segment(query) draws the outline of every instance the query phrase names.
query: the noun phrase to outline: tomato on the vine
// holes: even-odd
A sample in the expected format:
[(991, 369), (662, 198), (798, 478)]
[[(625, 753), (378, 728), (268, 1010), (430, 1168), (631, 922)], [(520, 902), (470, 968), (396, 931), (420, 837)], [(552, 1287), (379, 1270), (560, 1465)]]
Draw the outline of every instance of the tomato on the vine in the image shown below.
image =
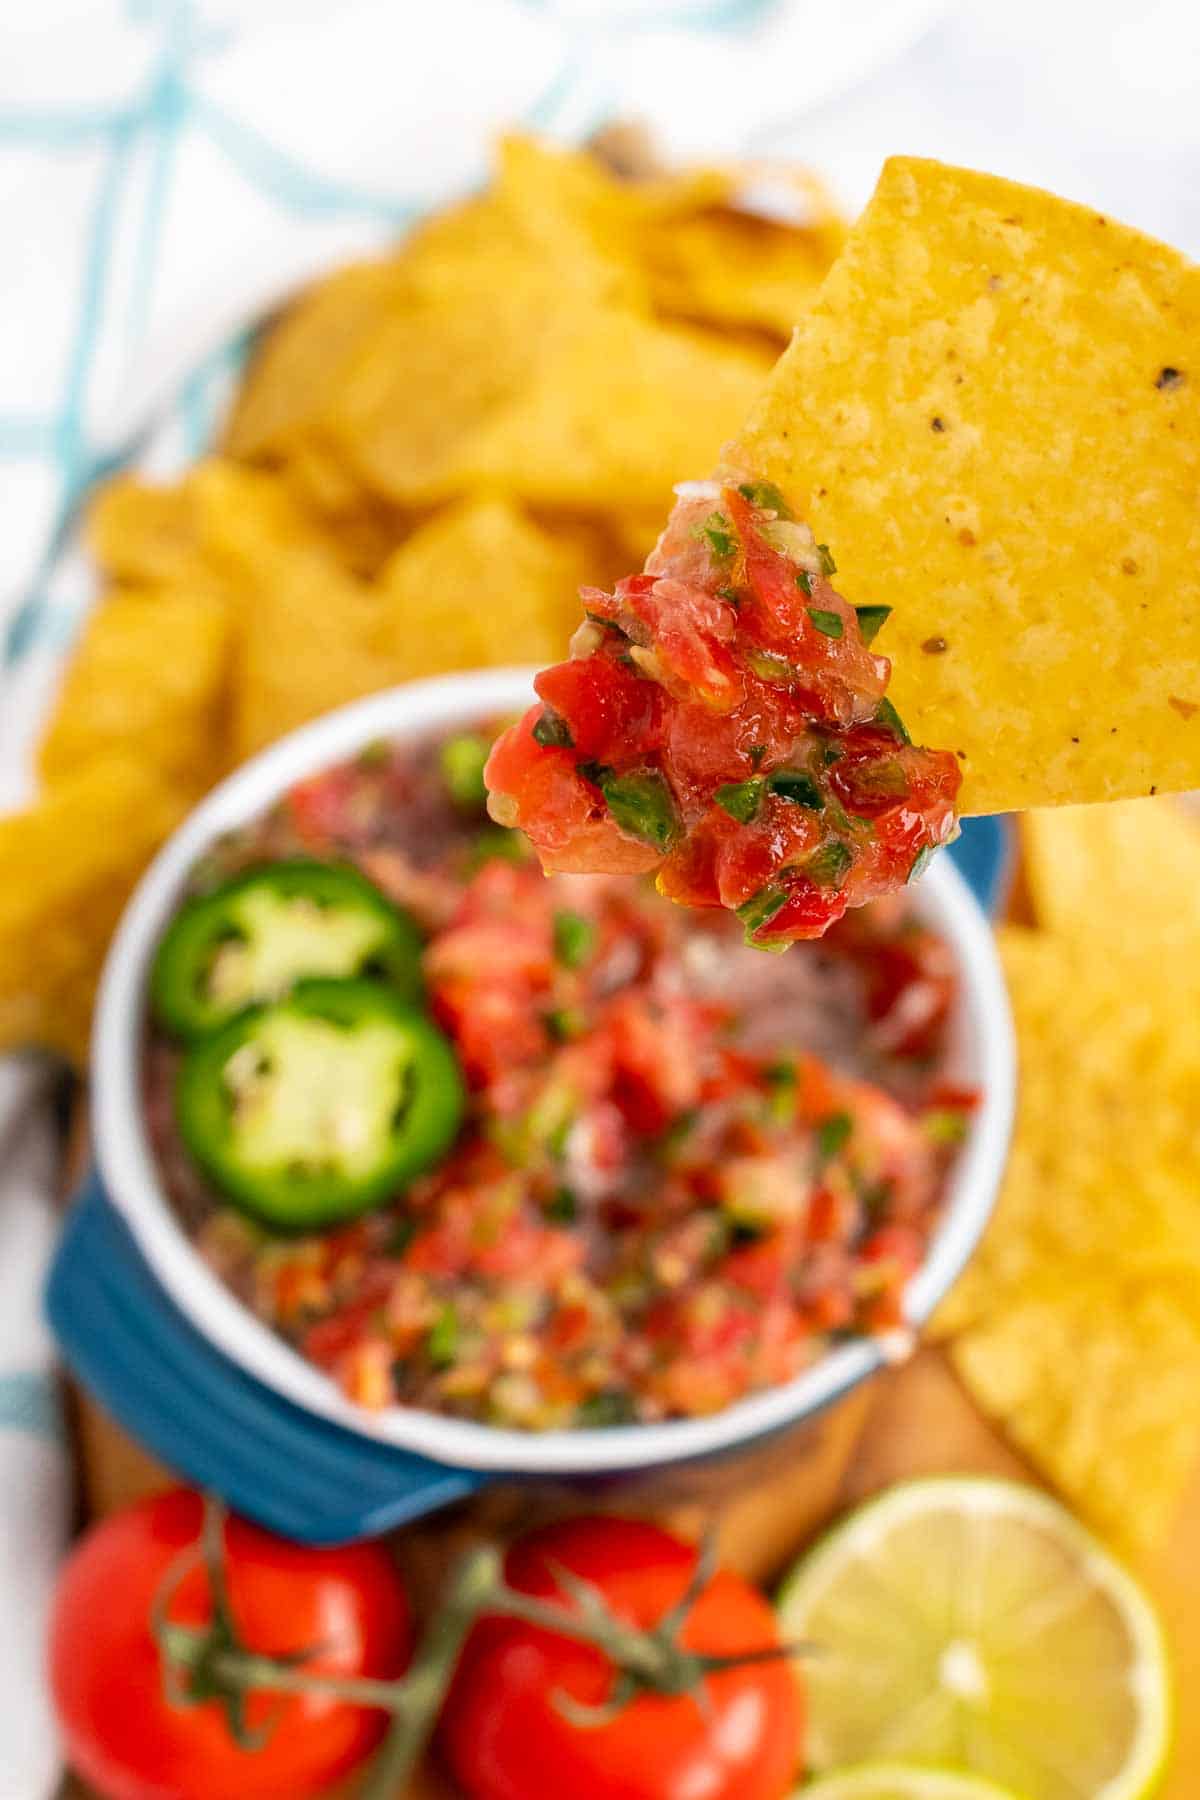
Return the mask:
[(803, 1711), (798, 1677), (781, 1648), (773, 1609), (755, 1589), (731, 1571), (714, 1572), (693, 1595), (698, 1550), (653, 1525), (606, 1517), (575, 1519), (534, 1533), (513, 1546), (504, 1570), (509, 1587), (582, 1616), (580, 1591), (570, 1592), (573, 1577), (585, 1583), (619, 1621), (652, 1631), (686, 1601), (684, 1614), (665, 1636), (694, 1659), (729, 1659), (728, 1667), (709, 1667), (687, 1691), (658, 1691), (625, 1679), (604, 1650), (515, 1617), (486, 1616), (474, 1629), (459, 1665), (442, 1717), (440, 1743), (450, 1770), (469, 1800), (695, 1800), (779, 1800), (790, 1792), (800, 1763)]
[[(68, 1558), (60, 1578), (50, 1627), (50, 1680), (67, 1754), (74, 1768), (109, 1800), (308, 1800), (363, 1760), (385, 1732), (386, 1715), (328, 1693), (248, 1692), (243, 1703), (247, 1742), (262, 1738), (257, 1748), (239, 1746), (217, 1698), (174, 1705), (166, 1695), (162, 1652), (154, 1631), (155, 1611), (169, 1592), (165, 1618), (170, 1627), (203, 1625), (213, 1615), (209, 1578), (196, 1553), (202, 1526), (201, 1496), (177, 1489), (145, 1501), (94, 1525)], [(228, 1604), (241, 1641), (250, 1653), (295, 1661), (313, 1676), (392, 1678), (405, 1667), (411, 1648), (410, 1614), (400, 1578), (387, 1552), (377, 1544), (319, 1551), (292, 1545), (236, 1518), (223, 1531)]]

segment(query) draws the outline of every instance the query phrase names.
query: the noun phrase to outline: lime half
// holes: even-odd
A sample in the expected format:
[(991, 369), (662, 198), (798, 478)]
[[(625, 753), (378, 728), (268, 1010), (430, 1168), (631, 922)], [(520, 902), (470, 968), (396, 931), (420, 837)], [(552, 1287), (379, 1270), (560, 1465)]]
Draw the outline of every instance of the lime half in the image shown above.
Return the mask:
[(981, 1777), (912, 1764), (874, 1762), (835, 1773), (797, 1790), (793, 1800), (1021, 1800), (1020, 1796)]
[(862, 1508), (818, 1544), (784, 1584), (779, 1603), (785, 1637), (812, 1645), (802, 1664), (809, 1698), (809, 1765), (816, 1774), (882, 1759), (975, 1773), (1032, 1800), (1140, 1800), (1154, 1787), (1167, 1755), (1171, 1707), (1166, 1648), (1155, 1613), (1134, 1581), (1061, 1506), (1034, 1488), (1010, 1482), (954, 1477), (903, 1483)]

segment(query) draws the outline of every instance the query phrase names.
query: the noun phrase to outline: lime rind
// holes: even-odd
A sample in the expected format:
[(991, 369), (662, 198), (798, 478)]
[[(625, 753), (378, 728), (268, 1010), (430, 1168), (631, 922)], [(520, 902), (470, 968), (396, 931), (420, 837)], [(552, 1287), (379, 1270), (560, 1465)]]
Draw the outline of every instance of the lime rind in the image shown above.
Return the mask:
[[(785, 1580), (776, 1601), (787, 1636), (812, 1637), (807, 1624), (821, 1598), (831, 1590), (840, 1570), (853, 1563), (869, 1563), (874, 1553), (883, 1553), (890, 1536), (908, 1522), (945, 1511), (973, 1518), (1001, 1520), (1042, 1532), (1071, 1557), (1082, 1579), (1106, 1598), (1122, 1622), (1130, 1645), (1128, 1690), (1136, 1708), (1137, 1724), (1122, 1769), (1087, 1795), (1087, 1800), (1144, 1800), (1156, 1790), (1168, 1760), (1173, 1726), (1173, 1704), (1169, 1654), (1159, 1618), (1133, 1577), (1053, 1498), (1033, 1486), (981, 1476), (934, 1476), (900, 1484), (867, 1503), (825, 1534)], [(820, 1756), (822, 1734), (814, 1728), (812, 1748)], [(841, 1759), (831, 1756), (819, 1766), (822, 1775)], [(913, 1766), (920, 1751), (916, 1749), (907, 1766)]]
[(1022, 1796), (983, 1777), (921, 1765), (891, 1762), (872, 1762), (832, 1773), (797, 1789), (792, 1800), (1023, 1800)]

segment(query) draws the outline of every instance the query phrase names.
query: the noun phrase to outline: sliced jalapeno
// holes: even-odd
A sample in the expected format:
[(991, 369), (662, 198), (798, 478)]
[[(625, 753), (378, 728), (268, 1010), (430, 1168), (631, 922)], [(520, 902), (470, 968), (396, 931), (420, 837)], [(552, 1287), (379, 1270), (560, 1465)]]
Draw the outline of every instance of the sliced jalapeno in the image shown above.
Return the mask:
[(301, 981), (284, 1000), (249, 1009), (187, 1050), (179, 1072), (175, 1098), (180, 1133), (190, 1156), (226, 1199), (270, 1229), (280, 1233), (313, 1231), (346, 1221), (389, 1199), (441, 1158), (456, 1137), (464, 1109), (464, 1084), (450, 1043), (428, 1019), (383, 984), (366, 979)]
[(281, 997), (299, 979), (322, 976), (343, 978), (376, 971), (410, 999), (421, 994), (420, 961), (422, 942), (417, 926), (356, 869), (307, 859), (290, 859), (256, 867), (183, 904), (159, 946), (151, 976), (151, 998), (159, 1021), (173, 1033), (188, 1040), (217, 1029), (246, 1007)]

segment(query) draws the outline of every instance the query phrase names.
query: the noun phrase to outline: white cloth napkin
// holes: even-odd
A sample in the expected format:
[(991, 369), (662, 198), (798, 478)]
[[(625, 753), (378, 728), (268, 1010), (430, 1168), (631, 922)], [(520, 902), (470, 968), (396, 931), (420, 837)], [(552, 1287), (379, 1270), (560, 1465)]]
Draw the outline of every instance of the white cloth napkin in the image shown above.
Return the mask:
[(53, 1367), (52, 1345), (40, 1306), (41, 1276), (51, 1252), (56, 1220), (47, 1199), (55, 1179), (57, 1149), (44, 1106), (45, 1072), (26, 1059), (12, 1059), (0, 1067), (0, 1432), (0, 1740), (0, 1800), (38, 1800), (51, 1791), (59, 1763), (43, 1674), (46, 1621), (55, 1571), (68, 1530), (71, 1495)]

